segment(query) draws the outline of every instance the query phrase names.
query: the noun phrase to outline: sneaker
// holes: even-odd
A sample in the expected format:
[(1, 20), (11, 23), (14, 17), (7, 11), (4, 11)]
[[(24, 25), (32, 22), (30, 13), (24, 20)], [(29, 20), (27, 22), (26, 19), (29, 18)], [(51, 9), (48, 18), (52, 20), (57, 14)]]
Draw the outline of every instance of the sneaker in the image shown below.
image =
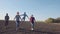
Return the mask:
[(31, 30), (34, 30), (32, 27)]

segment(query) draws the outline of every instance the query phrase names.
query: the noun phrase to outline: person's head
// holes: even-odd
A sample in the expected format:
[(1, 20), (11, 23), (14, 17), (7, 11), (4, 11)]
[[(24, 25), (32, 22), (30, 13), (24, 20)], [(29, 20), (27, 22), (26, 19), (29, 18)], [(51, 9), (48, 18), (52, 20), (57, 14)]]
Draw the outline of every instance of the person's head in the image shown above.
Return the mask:
[(8, 16), (8, 13), (6, 13), (6, 16)]
[(23, 13), (26, 14), (26, 12)]
[(17, 15), (19, 15), (19, 12), (17, 12)]

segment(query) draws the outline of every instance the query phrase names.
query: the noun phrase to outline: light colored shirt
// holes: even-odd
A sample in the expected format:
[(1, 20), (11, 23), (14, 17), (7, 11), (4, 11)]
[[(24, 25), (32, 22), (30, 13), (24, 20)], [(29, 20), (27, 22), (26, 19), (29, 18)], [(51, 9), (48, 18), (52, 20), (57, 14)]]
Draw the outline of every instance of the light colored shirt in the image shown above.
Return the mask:
[(16, 17), (15, 15), (16, 21), (20, 21), (21, 18), (20, 15), (16, 15)]

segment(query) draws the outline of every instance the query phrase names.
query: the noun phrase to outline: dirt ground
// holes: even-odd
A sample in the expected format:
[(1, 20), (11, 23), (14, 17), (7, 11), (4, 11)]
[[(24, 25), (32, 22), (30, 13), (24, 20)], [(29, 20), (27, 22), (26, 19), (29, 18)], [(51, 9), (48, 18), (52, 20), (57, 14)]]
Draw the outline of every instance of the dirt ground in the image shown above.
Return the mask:
[(2, 20), (0, 20), (0, 34), (60, 34), (60, 23), (42, 23), (36, 22), (34, 27), (34, 31), (31, 31), (31, 26), (30, 22), (25, 21), (27, 22), (21, 22), (18, 30), (16, 32), (15, 27), (16, 29), (15, 21), (9, 21), (9, 24), (6, 29), (4, 25), (6, 23)]

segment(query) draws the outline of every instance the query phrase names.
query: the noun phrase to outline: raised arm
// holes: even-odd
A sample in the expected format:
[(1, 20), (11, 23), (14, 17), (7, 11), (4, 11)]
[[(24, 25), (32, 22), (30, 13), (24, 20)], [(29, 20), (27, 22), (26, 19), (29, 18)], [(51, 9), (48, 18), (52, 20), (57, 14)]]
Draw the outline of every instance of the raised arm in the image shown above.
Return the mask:
[(24, 16), (24, 14), (23, 14), (19, 16)]
[(28, 19), (31, 19), (27, 16), (29, 15), (26, 15)]
[(18, 17), (21, 19), (21, 16)]

